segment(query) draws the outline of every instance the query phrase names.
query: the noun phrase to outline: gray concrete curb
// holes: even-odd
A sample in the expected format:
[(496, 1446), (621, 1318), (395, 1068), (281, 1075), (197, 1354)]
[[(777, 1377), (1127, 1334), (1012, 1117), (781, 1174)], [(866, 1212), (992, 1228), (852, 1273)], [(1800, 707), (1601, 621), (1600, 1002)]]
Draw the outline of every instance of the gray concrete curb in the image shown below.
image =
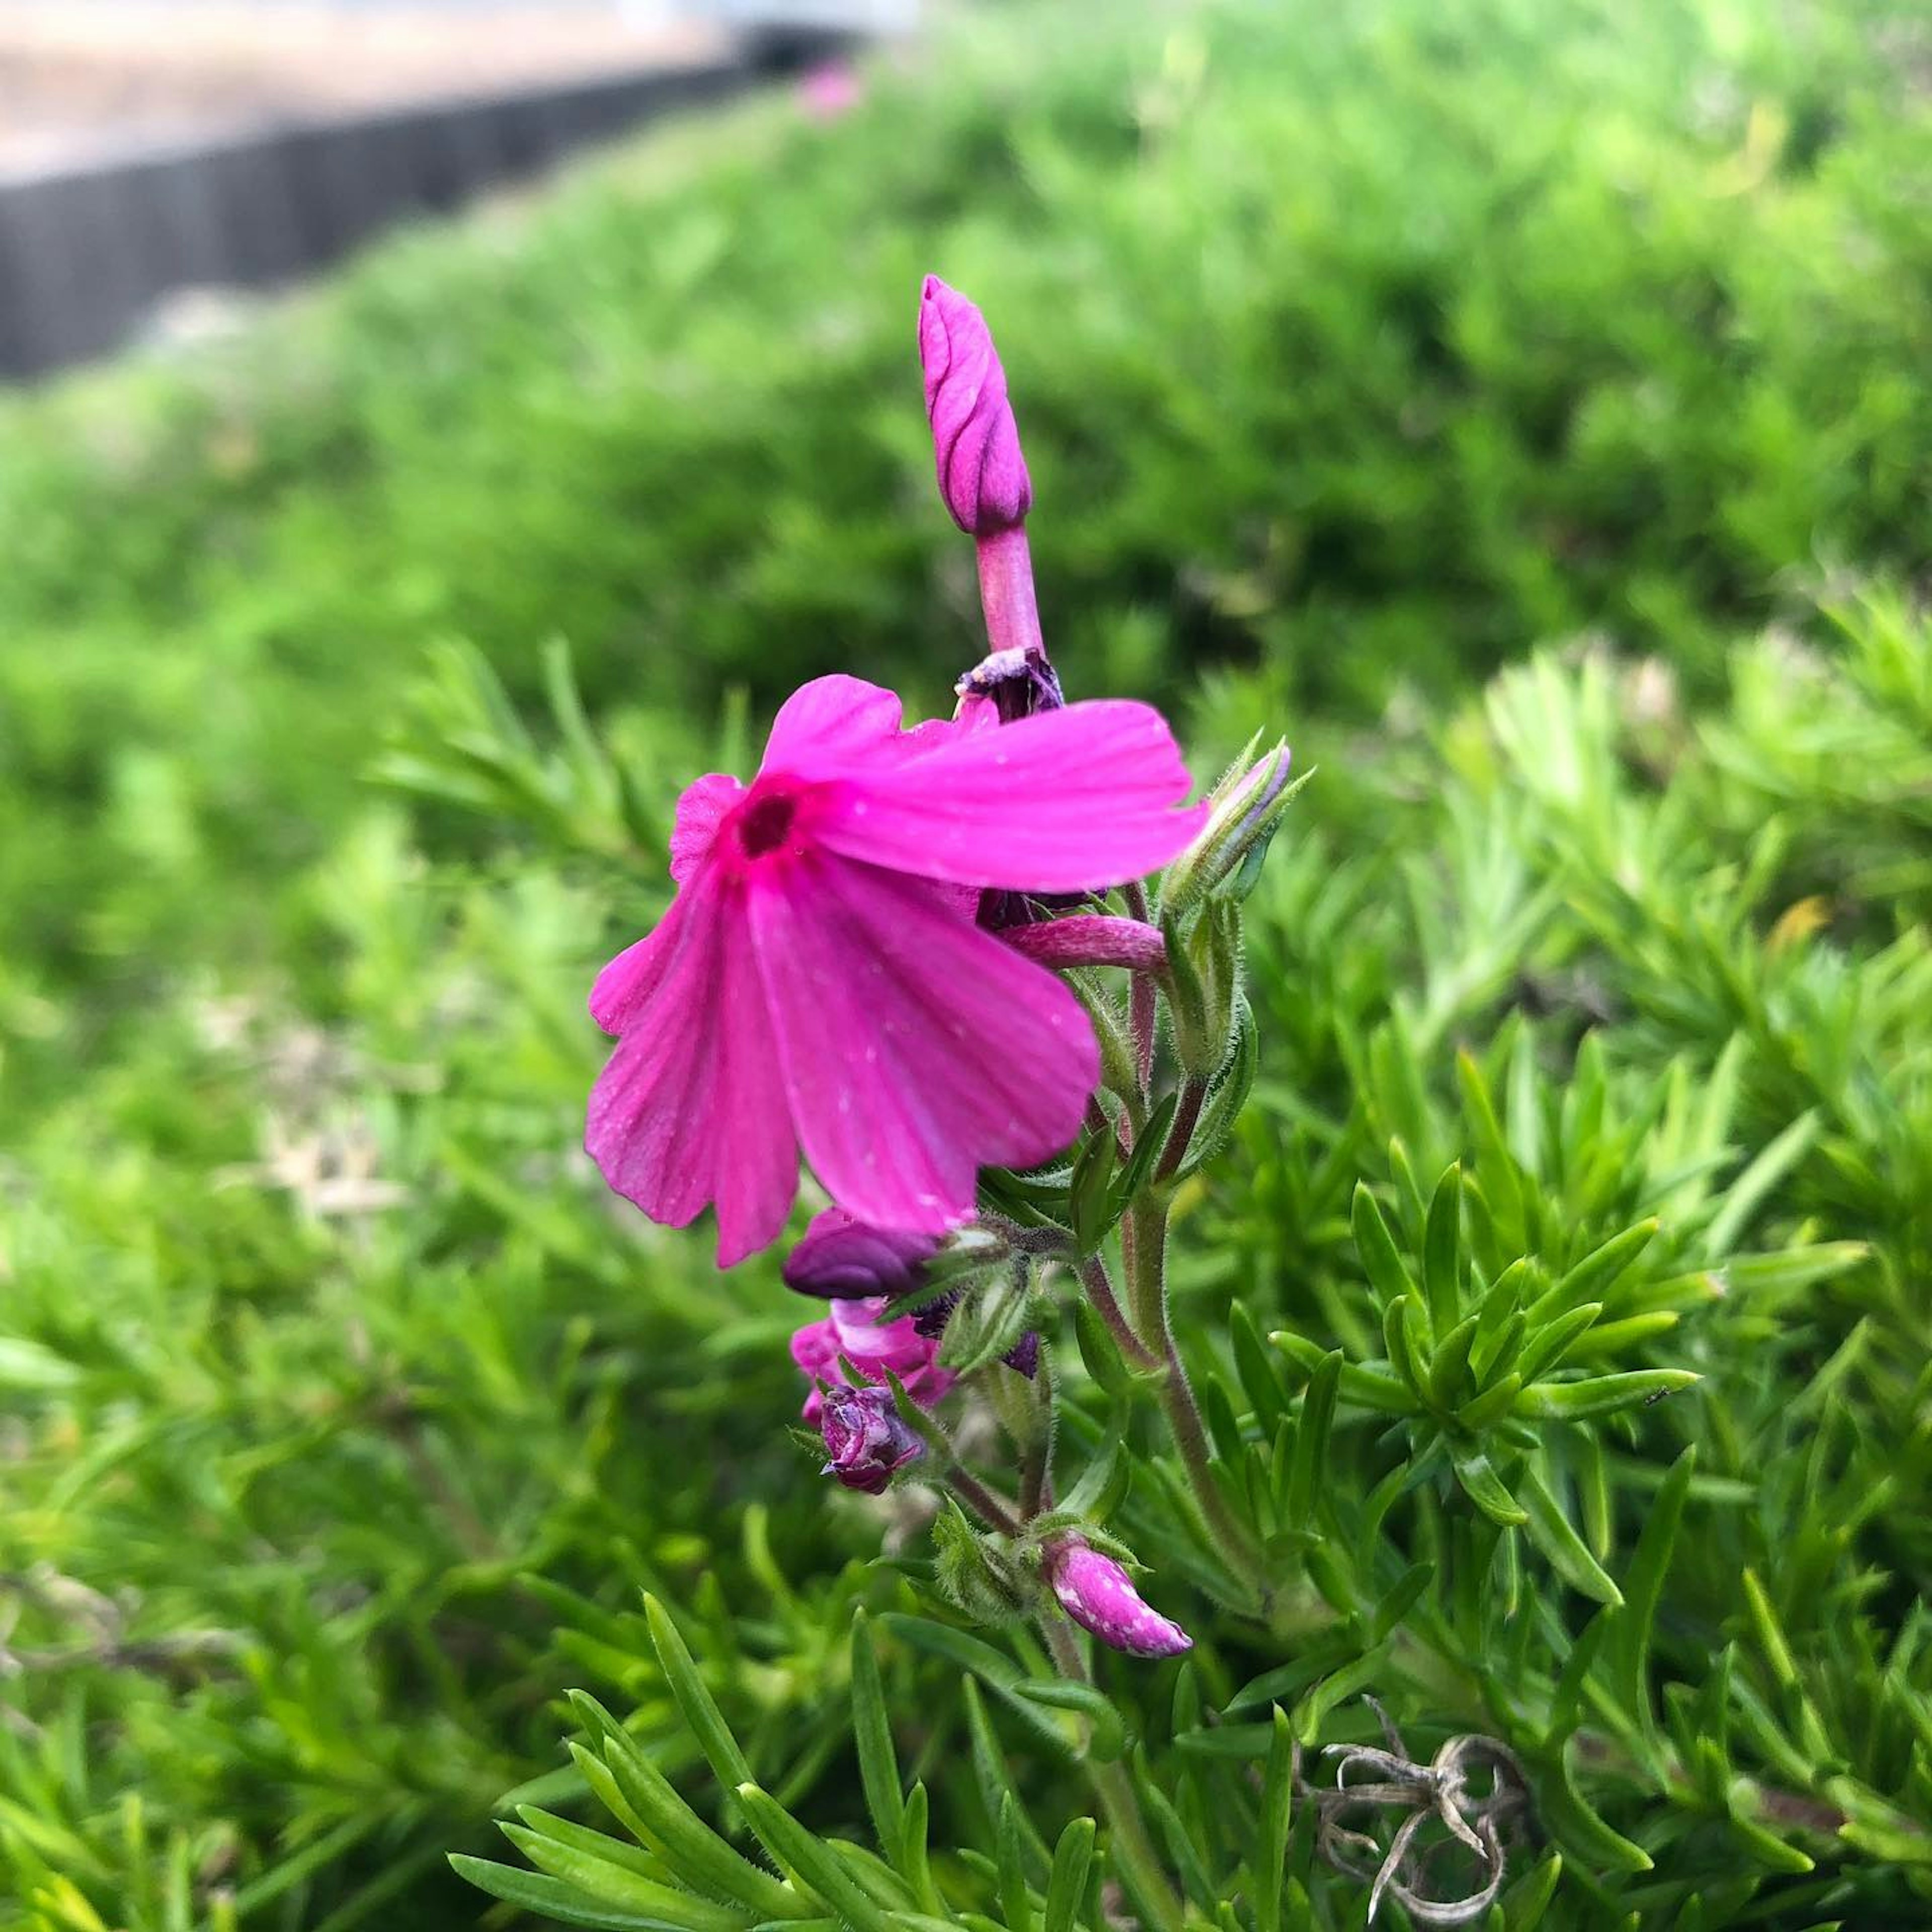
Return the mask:
[(292, 281), (337, 260), (359, 242), (410, 215), (447, 213), (489, 186), (530, 178), (567, 154), (614, 139), (663, 113), (724, 97), (773, 72), (833, 51), (842, 42), (832, 34), (748, 34), (716, 61), (606, 76), (487, 98), (449, 99), (242, 134), (0, 182), (0, 377), (20, 378), (102, 356), (125, 344), (169, 293), (200, 286), (262, 288)]

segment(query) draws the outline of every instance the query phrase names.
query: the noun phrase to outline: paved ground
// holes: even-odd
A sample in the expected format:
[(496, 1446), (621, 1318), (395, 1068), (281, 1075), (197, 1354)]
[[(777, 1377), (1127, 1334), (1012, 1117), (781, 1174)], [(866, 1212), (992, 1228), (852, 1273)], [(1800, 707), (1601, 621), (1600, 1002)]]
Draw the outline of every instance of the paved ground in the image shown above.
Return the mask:
[(708, 58), (725, 44), (724, 31), (651, 4), (520, 4), (326, 5), (299, 0), (268, 5), (226, 0), (0, 0), (0, 173), (18, 175), (213, 132), (404, 100), (418, 101)]

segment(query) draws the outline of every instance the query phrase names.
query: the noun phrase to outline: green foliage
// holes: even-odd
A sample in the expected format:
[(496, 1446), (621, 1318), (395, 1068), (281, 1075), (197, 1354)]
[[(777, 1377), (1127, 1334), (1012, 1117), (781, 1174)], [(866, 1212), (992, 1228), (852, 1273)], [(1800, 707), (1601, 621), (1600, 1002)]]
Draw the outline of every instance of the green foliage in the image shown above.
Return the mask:
[[(1538, 1834), (1479, 1924), (1772, 1928), (1918, 1922), (1932, 1892), (1932, 632), (1884, 569), (1926, 550), (1926, 228), (1911, 183), (1924, 171), (1910, 22), (1878, 8), (985, 9), (835, 128), (778, 99), (674, 130), (514, 214), (380, 249), (341, 282), (209, 353), (0, 405), (0, 1924), (28, 1932), (502, 1924), (1106, 1924), (1171, 1884), (1191, 1917), (1252, 1932), (1360, 1925), (1367, 1888), (1325, 1857), (1317, 1754), (1379, 1737), (1372, 1693), (1426, 1759), (1458, 1736), (1500, 1741), (1522, 1768)], [(1000, 332), (1038, 489), (1042, 603), (1077, 689), (1166, 685), (1203, 777), (1268, 716), (1318, 775), (1251, 887), (1239, 978), (1204, 950), (1198, 1040), (1214, 1085), (1192, 1156), (1172, 1178), (1179, 1340), (1196, 1376), (1213, 1481), (1273, 1580), (1250, 1603), (1157, 1446), (1158, 1382), (1067, 1310), (1061, 1502), (1148, 1565), (1145, 1592), (1198, 1639), (1184, 1664), (1105, 1655), (1070, 1692), (1027, 1624), (980, 1630), (949, 1606), (922, 1556), (874, 1558), (877, 1508), (828, 1491), (786, 1441), (794, 1306), (766, 1266), (716, 1276), (700, 1238), (617, 1210), (574, 1150), (598, 1045), (580, 1013), (594, 968), (662, 904), (668, 802), (682, 776), (743, 766), (750, 720), (795, 676), (834, 668), (902, 676), (942, 705), (976, 651), (970, 572), (932, 502), (910, 346), (912, 294), (936, 266), (984, 301)], [(1082, 1244), (1102, 1246), (1144, 1175), (1096, 1151), (1077, 1192)], [(1854, 564), (1820, 614), (1790, 576)]]
[(928, 266), (978, 293), (1000, 334), (1038, 488), (1042, 609), (1085, 686), (1181, 692), (1203, 657), (1265, 658), (1298, 697), (1381, 704), (1394, 670), (1434, 696), (1537, 639), (1598, 624), (1711, 678), (1732, 629), (1759, 620), (1814, 557), (1916, 566), (1928, 551), (1928, 241), (1912, 189), (1928, 154), (1911, 9), (1669, 0), (1658, 6), (1395, 0), (1302, 14), (1256, 0), (1097, 10), (1069, 1), (953, 24), (830, 128), (782, 97), (646, 141), (535, 207), (386, 244), (337, 285), (227, 344), (0, 406), (0, 904), (29, 994), (47, 1000), (83, 970), (142, 1006), (144, 957), (190, 946), (312, 956), (317, 935), (292, 908), (239, 919), (230, 886), (316, 860), (427, 637), (470, 638), (527, 700), (538, 694), (541, 640), (566, 636), (597, 699), (707, 716), (721, 688), (744, 682), (768, 700), (835, 658), (889, 675), (970, 664), (979, 653), (971, 572), (931, 497), (909, 317)]

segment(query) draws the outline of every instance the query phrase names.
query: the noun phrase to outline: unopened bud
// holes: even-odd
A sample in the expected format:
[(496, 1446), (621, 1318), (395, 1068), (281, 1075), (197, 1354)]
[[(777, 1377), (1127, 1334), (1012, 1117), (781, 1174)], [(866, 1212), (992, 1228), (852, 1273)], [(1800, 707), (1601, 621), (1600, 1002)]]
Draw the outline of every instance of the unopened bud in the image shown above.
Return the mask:
[(1136, 1657), (1157, 1659), (1191, 1650), (1193, 1640), (1179, 1625), (1154, 1611), (1140, 1596), (1125, 1568), (1076, 1538), (1057, 1538), (1046, 1551), (1045, 1575), (1057, 1600), (1069, 1617), (1110, 1647)]
[(812, 1384), (802, 1411), (806, 1423), (817, 1423), (830, 1386), (847, 1386), (846, 1364), (849, 1364), (864, 1383), (880, 1383), (888, 1373), (897, 1378), (909, 1398), (924, 1410), (931, 1410), (944, 1397), (956, 1380), (952, 1371), (938, 1363), (937, 1342), (921, 1332), (912, 1317), (887, 1318), (884, 1298), (832, 1300), (826, 1318), (802, 1326), (792, 1337), (790, 1351), (794, 1361)]
[(1286, 743), (1279, 743), (1256, 758), (1245, 754), (1231, 767), (1208, 796), (1208, 820), (1193, 844), (1170, 866), (1162, 884), (1163, 911), (1174, 920), (1184, 917), (1218, 890), (1241, 898), (1252, 888), (1263, 856), (1298, 788), (1290, 784), (1291, 752)]
[(835, 1386), (824, 1391), (819, 1420), (828, 1458), (823, 1471), (848, 1488), (877, 1496), (885, 1490), (894, 1472), (923, 1456), (926, 1446), (898, 1414), (891, 1391), (878, 1386), (852, 1389)]
[(1142, 921), (1108, 915), (1075, 914), (1012, 928), (1001, 933), (1006, 944), (1052, 969), (1098, 966), (1124, 968), (1134, 972), (1164, 974), (1168, 964), (1166, 943), (1161, 928)]
[(919, 344), (940, 492), (961, 530), (981, 538), (1022, 524), (1032, 505), (1031, 488), (1007, 394), (1005, 374), (983, 317), (975, 304), (933, 275), (923, 283), (919, 321)]
[(782, 1275), (787, 1286), (800, 1292), (826, 1299), (859, 1300), (881, 1296), (895, 1300), (922, 1285), (926, 1264), (940, 1246), (940, 1236), (875, 1228), (835, 1206), (818, 1214), (784, 1263)]
[(1037, 1594), (1029, 1577), (1018, 1568), (1004, 1538), (979, 1532), (949, 1496), (933, 1520), (935, 1581), (941, 1594), (975, 1622), (994, 1627), (1012, 1623), (1028, 1615)]
[(1164, 898), (1161, 916), (1167, 945), (1170, 1019), (1176, 1054), (1184, 1073), (1197, 1078), (1210, 1078), (1220, 1071), (1233, 1043), (1240, 992), (1241, 914), (1238, 903), (1225, 897), (1209, 899), (1192, 920), (1178, 920)]

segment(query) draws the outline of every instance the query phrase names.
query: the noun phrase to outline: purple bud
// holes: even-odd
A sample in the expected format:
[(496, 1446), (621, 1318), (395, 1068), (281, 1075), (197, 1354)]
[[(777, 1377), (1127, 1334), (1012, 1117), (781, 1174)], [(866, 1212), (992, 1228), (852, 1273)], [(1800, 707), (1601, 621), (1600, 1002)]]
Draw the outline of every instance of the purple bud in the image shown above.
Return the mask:
[(883, 1493), (895, 1471), (925, 1454), (924, 1444), (898, 1414), (890, 1390), (870, 1386), (855, 1390), (836, 1386), (824, 1390), (819, 1422), (828, 1457), (822, 1473), (833, 1475), (844, 1486), (872, 1495)]
[(880, 1382), (888, 1372), (897, 1377), (910, 1400), (928, 1411), (942, 1400), (957, 1378), (938, 1362), (936, 1340), (920, 1332), (914, 1318), (887, 1318), (883, 1297), (832, 1300), (826, 1318), (804, 1325), (793, 1336), (790, 1350), (798, 1368), (813, 1384), (802, 1408), (805, 1421), (817, 1424), (825, 1396), (823, 1384), (847, 1383), (843, 1364), (849, 1362), (866, 1382)]
[(1005, 1364), (1030, 1382), (1036, 1377), (1040, 1364), (1040, 1340), (1037, 1331), (1028, 1330), (1002, 1358)]
[(982, 316), (971, 301), (930, 274), (923, 283), (919, 321), (919, 344), (940, 491), (955, 521), (966, 532), (982, 538), (1022, 524), (1032, 505), (1031, 488), (1008, 397), (1005, 375)]
[(1049, 1544), (1046, 1553), (1046, 1576), (1057, 1600), (1068, 1617), (1111, 1647), (1138, 1658), (1159, 1658), (1190, 1650), (1194, 1640), (1178, 1625), (1153, 1610), (1140, 1596), (1127, 1572), (1120, 1564), (1074, 1538), (1064, 1538)]
[(818, 1214), (785, 1261), (782, 1273), (787, 1286), (800, 1292), (826, 1299), (859, 1300), (880, 1297), (895, 1300), (916, 1288), (922, 1279), (923, 1267), (940, 1246), (941, 1237), (877, 1228), (859, 1221), (844, 1210), (833, 1207)]

